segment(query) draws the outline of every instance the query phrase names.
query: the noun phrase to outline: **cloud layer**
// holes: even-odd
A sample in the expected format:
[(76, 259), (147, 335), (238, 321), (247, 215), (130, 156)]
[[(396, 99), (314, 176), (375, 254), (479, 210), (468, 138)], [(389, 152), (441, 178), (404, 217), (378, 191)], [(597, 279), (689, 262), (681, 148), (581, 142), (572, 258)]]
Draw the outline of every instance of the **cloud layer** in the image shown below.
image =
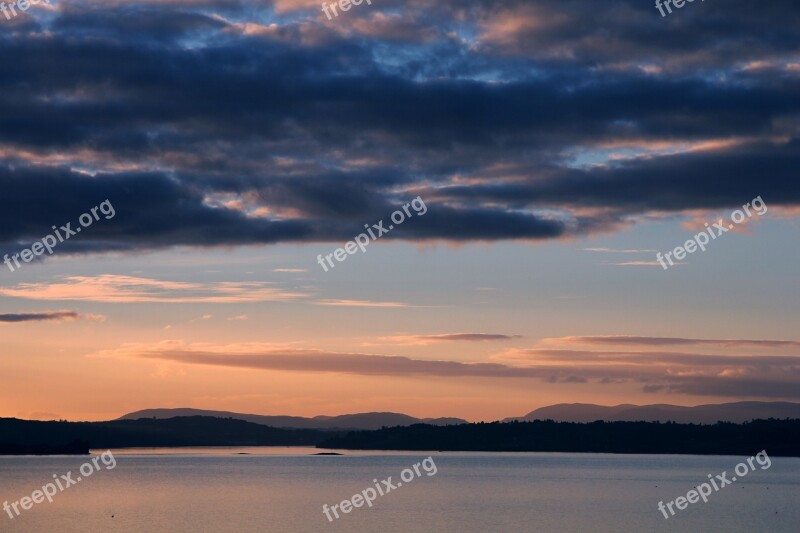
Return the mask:
[(800, 57), (798, 53), (800, 9), (794, 0), (774, 0), (753, 9), (752, 2), (698, 3), (663, 20), (651, 3), (619, 0), (599, 6), (595, 0), (485, 1), (386, 0), (327, 21), (315, 1), (184, 1), (97, 2), (84, 0), (31, 11), (17, 18), (0, 37), (0, 92), (0, 248), (11, 252), (109, 198), (118, 216), (60, 247), (60, 253), (150, 249), (180, 245), (203, 246), (349, 240), (367, 223), (382, 219), (407, 200), (421, 194), (430, 208), (426, 216), (389, 234), (389, 239), (470, 241), (556, 239), (616, 230), (648, 217), (735, 207), (760, 194), (771, 207), (800, 205), (800, 119)]
[(661, 352), (601, 352), (535, 349), (523, 350), (514, 349), (495, 356), (495, 362), (465, 362), (446, 360), (426, 360), (400, 356), (324, 351), (320, 350), (274, 347), (188, 345), (178, 340), (151, 345), (127, 345), (97, 354), (102, 356), (143, 358), (188, 364), (277, 371), (339, 373), (367, 376), (402, 376), (507, 379), (536, 379), (551, 383), (567, 383), (608, 386), (632, 384), (646, 392), (662, 392), (721, 397), (800, 399), (800, 356), (734, 356)]

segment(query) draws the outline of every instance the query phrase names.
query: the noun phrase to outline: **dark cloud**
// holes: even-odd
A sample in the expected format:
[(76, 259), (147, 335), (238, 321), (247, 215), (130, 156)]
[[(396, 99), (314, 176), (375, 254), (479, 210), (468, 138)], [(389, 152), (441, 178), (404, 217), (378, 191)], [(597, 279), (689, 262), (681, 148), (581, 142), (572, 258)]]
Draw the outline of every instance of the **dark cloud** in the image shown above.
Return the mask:
[(0, 314), (0, 323), (16, 323), (42, 321), (53, 321), (76, 320), (81, 317), (77, 312), (71, 311), (49, 311), (45, 312), (19, 313), (4, 314)]
[(800, 139), (777, 145), (752, 144), (714, 151), (647, 158), (623, 162), (607, 167), (587, 169), (563, 169), (550, 178), (509, 183), (448, 187), (421, 191), (434, 200), (487, 201), (574, 207), (614, 209), (626, 214), (642, 214), (652, 211), (676, 212), (692, 209), (713, 209), (738, 207), (760, 195), (767, 205), (795, 206), (800, 204), (800, 182), (793, 178), (800, 163)]
[(796, 49), (797, 4), (789, 0), (780, 0), (755, 7), (748, 0), (729, 0), (721, 5), (701, 1), (685, 5), (683, 9), (674, 8), (671, 15), (662, 17), (653, 3), (636, 0), (613, 0), (600, 5), (592, 0), (541, 0), (534, 3), (523, 0), (479, 1), (466, 3), (473, 6), (473, 13), (484, 21), (482, 26), (490, 30), (515, 21), (506, 32), (488, 32), (481, 48), (487, 53), (566, 61), (597, 66), (642, 62), (661, 65), (672, 70), (697, 69), (716, 69), (722, 64), (735, 61), (739, 62), (794, 53)]
[[(184, 246), (349, 240), (367, 224), (386, 218), (395, 208), (419, 194), (428, 203), (428, 213), (386, 236), (393, 239), (454, 241), (567, 238), (617, 229), (648, 213), (736, 207), (760, 194), (769, 205), (800, 206), (800, 189), (793, 173), (800, 162), (800, 68), (797, 57), (799, 8), (794, 0), (775, 0), (755, 8), (750, 1), (696, 2), (662, 19), (652, 3), (617, 0), (598, 5), (595, 0), (393, 1), (354, 9), (333, 21), (325, 21), (317, 3), (297, 0), (198, 2), (82, 2), (59, 4), (58, 11), (33, 10), (0, 37), (0, 188), (0, 250), (15, 251), (108, 198), (118, 210), (117, 217), (62, 245), (62, 254)], [(610, 157), (618, 149), (635, 158)]]

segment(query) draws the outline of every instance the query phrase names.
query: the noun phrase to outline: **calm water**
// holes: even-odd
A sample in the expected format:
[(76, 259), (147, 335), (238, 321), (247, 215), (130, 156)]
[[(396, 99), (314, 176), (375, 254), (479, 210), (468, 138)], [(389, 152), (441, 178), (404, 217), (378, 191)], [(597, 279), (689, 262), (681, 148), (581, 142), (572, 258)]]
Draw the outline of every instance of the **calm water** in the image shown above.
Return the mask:
[[(373, 478), (399, 480), (400, 472), (428, 456), (414, 453), (350, 453), (345, 456), (310, 456), (318, 450), (299, 448), (238, 448), (234, 449), (115, 450), (116, 469), (103, 469), (55, 496), (53, 503), (41, 502), (12, 521), (4, 511), (0, 516), (0, 531), (38, 532), (371, 532), (668, 532), (798, 532), (800, 528), (800, 458), (773, 458), (769, 470), (757, 470), (710, 496), (708, 504), (696, 503), (666, 521), (656, 507), (659, 500), (671, 501), (707, 479), (707, 474), (732, 473), (739, 457), (647, 456), (524, 453), (518, 454), (460, 453), (432, 453), (438, 472), (433, 476), (422, 476), (375, 500), (373, 508), (359, 507), (330, 524), (322, 512), (322, 504), (333, 505), (373, 485)], [(52, 475), (72, 472), (75, 479), (86, 457), (0, 457), (0, 500), (16, 501), (52, 480)]]

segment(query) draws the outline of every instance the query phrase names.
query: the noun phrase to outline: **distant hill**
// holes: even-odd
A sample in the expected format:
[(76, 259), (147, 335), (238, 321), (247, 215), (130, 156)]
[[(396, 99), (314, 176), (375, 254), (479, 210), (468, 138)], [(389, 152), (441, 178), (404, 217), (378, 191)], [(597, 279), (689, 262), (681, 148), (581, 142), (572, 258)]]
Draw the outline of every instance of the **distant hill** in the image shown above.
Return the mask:
[(344, 433), (309, 429), (280, 429), (235, 419), (193, 416), (160, 420), (156, 419), (122, 420), (103, 422), (53, 422), (30, 421), (8, 418), (0, 418), (0, 454), (40, 454), (63, 453), (65, 449), (74, 449), (74, 453), (86, 453), (89, 448), (214, 446), (313, 446), (325, 439)]
[(613, 406), (603, 406), (591, 404), (559, 404), (541, 408), (533, 411), (522, 417), (505, 419), (504, 421), (520, 421), (551, 420), (564, 422), (623, 421), (665, 422), (670, 421), (681, 423), (713, 424), (719, 421), (741, 423), (753, 420), (773, 418), (780, 419), (800, 419), (800, 403), (778, 402), (736, 402), (721, 404), (710, 404), (688, 407), (665, 404), (657, 404), (640, 406), (628, 404)]
[(422, 423), (433, 425), (451, 425), (467, 423), (464, 419), (452, 418), (419, 419), (403, 414), (387, 412), (378, 412), (332, 416), (319, 416), (312, 418), (285, 416), (276, 416), (245, 414), (232, 412), (183, 408), (163, 409), (146, 409), (127, 414), (117, 420), (133, 420), (145, 418), (166, 419), (177, 417), (200, 416), (223, 418), (229, 418), (277, 428), (341, 430), (366, 430), (379, 429), (383, 427), (406, 426)]

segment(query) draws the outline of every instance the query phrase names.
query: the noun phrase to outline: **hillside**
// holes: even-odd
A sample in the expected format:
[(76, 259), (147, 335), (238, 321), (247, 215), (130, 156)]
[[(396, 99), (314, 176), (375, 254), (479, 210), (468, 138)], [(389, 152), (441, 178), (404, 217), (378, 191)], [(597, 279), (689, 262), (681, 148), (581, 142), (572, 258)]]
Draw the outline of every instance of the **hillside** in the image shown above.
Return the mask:
[(124, 415), (118, 420), (133, 420), (145, 418), (167, 419), (176, 417), (199, 416), (226, 418), (230, 418), (278, 428), (342, 430), (366, 430), (379, 429), (383, 427), (404, 426), (421, 423), (436, 425), (448, 425), (466, 423), (466, 421), (458, 418), (420, 419), (403, 414), (387, 412), (378, 412), (342, 415), (338, 416), (319, 416), (312, 418), (247, 414), (223, 411), (204, 410), (188, 408), (162, 409), (146, 409)]
[(591, 404), (558, 404), (537, 409), (522, 417), (505, 419), (505, 421), (520, 421), (551, 420), (565, 422), (622, 421), (669, 422), (704, 424), (713, 424), (719, 421), (741, 423), (753, 420), (773, 418), (780, 419), (789, 418), (800, 419), (800, 403), (778, 402), (735, 402), (722, 404), (709, 404), (690, 407), (662, 404), (647, 405), (641, 406), (626, 404), (614, 406), (603, 406)]

